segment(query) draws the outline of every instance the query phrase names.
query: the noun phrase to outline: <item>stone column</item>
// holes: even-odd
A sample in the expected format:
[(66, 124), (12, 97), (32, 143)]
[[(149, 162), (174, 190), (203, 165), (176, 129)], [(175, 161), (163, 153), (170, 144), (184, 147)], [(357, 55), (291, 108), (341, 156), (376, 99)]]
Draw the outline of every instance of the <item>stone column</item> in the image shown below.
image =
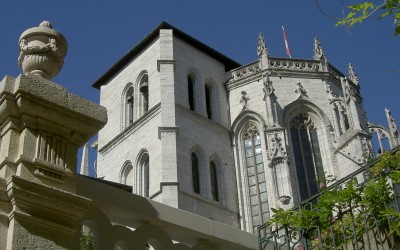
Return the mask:
[(177, 171), (177, 142), (178, 128), (176, 127), (175, 110), (175, 104), (174, 73), (175, 61), (173, 58), (173, 30), (160, 29), (160, 58), (157, 62), (160, 75), (161, 107), (161, 125), (159, 128), (159, 139), (161, 140), (162, 154), (162, 182), (160, 183), (161, 195), (161, 202), (172, 207), (178, 207), (178, 193), (179, 187)]
[[(66, 42), (64, 37), (52, 28), (50, 22), (43, 22), (41, 26), (29, 29), (21, 35), (19, 64), (25, 73), (15, 78), (6, 76), (0, 83), (0, 128), (1, 134), (0, 149), (0, 249), (24, 249), (28, 248), (47, 249), (77, 249), (79, 230), (76, 224), (88, 209), (90, 201), (80, 196), (75, 195), (75, 175), (77, 168), (77, 150), (85, 143), (106, 123), (107, 117), (105, 108), (74, 95), (61, 86), (49, 81), (61, 68), (66, 50)], [(3, 234), (6, 230), (6, 241)]]

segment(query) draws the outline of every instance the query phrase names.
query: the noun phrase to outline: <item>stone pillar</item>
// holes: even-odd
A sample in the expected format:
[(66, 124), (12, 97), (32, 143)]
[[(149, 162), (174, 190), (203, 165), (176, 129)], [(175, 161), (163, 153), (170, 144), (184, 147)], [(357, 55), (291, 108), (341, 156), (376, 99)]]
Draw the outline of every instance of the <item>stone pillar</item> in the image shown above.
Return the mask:
[(160, 58), (157, 62), (160, 75), (161, 103), (161, 125), (159, 128), (159, 139), (161, 140), (162, 154), (162, 182), (160, 183), (161, 195), (161, 202), (172, 207), (178, 207), (178, 193), (179, 187), (177, 171), (177, 144), (178, 127), (176, 127), (175, 110), (175, 104), (174, 73), (175, 61), (173, 58), (173, 30), (160, 29)]
[(76, 224), (88, 209), (90, 204), (89, 200), (75, 194), (75, 175), (77, 168), (77, 150), (85, 143), (106, 123), (107, 117), (105, 108), (70, 93), (63, 87), (49, 81), (61, 68), (66, 50), (66, 42), (62, 35), (52, 29), (50, 23), (44, 22), (41, 26), (27, 30), (21, 35), (19, 64), (25, 73), (15, 78), (6, 76), (0, 83), (0, 128), (1, 134), (0, 149), (0, 249), (77, 249), (79, 230)]

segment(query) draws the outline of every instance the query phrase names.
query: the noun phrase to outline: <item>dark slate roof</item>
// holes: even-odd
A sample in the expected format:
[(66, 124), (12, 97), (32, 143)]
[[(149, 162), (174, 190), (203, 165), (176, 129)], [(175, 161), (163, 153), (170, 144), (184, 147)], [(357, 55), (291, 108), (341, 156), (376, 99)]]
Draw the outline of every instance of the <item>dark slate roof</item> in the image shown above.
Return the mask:
[(240, 64), (231, 59), (219, 52), (206, 45), (166, 22), (163, 22), (159, 25), (137, 45), (133, 48), (125, 55), (118, 61), (96, 81), (91, 85), (98, 89), (113, 77), (117, 73), (124, 67), (139, 53), (150, 43), (159, 36), (160, 29), (172, 29), (174, 36), (178, 37), (192, 46), (207, 54), (217, 60), (221, 62), (225, 65), (225, 70), (228, 71), (241, 66)]
[(132, 186), (126, 185), (119, 183), (114, 182), (93, 177), (84, 175), (77, 174), (85, 178), (91, 179), (95, 181), (100, 182), (113, 187), (126, 191), (132, 193)]

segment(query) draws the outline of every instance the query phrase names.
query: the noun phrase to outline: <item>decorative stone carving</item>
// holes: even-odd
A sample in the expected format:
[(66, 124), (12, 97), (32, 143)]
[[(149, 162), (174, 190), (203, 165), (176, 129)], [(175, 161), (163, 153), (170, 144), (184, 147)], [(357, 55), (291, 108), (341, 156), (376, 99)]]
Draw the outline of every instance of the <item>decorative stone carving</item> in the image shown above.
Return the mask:
[(371, 141), (364, 137), (362, 139), (362, 143), (364, 156), (370, 158), (374, 157), (374, 153), (371, 143)]
[(269, 66), (270, 68), (279, 69), (286, 69), (300, 71), (312, 72), (316, 72), (320, 71), (320, 63), (314, 61), (286, 59), (278, 58), (280, 59), (275, 59), (269, 58)]
[(295, 87), (294, 92), (298, 94), (299, 95), (297, 99), (302, 98), (307, 98), (307, 93), (305, 89), (302, 85), (301, 82), (297, 82), (299, 83), (296, 83), (296, 89)]
[(264, 86), (263, 90), (265, 94), (263, 99), (264, 101), (266, 100), (266, 96), (270, 96), (274, 93), (274, 89), (272, 83), (272, 81), (270, 79), (268, 74), (264, 74), (263, 77), (263, 82)]
[(351, 100), (355, 101), (357, 100), (355, 91), (353, 89), (350, 85), (346, 79), (344, 79), (344, 94), (346, 102), (349, 102)]
[(270, 160), (269, 167), (270, 167), (273, 165), (275, 157), (276, 158), (283, 158), (287, 164), (288, 162), (287, 154), (282, 144), (282, 140), (279, 136), (278, 133), (275, 132), (271, 140), (271, 147), (272, 148), (268, 149), (268, 159)]
[(247, 94), (247, 92), (245, 91), (243, 91), (241, 92), (242, 96), (240, 100), (240, 103), (243, 103), (243, 107), (242, 110), (246, 109), (247, 107), (247, 103), (249, 99), (250, 101), (250, 98), (246, 96)]
[(348, 70), (348, 76), (349, 80), (351, 80), (354, 84), (359, 85), (359, 79), (356, 73), (355, 72), (353, 67), (351, 63), (349, 63)]
[(278, 201), (284, 205), (288, 205), (291, 199), (290, 194), (289, 186), (285, 183), (289, 183), (289, 175), (288, 168), (289, 162), (287, 154), (283, 142), (281, 133), (274, 132), (267, 137), (270, 137), (269, 148), (267, 151), (267, 156), (269, 160), (268, 166), (272, 169), (276, 192)]
[(233, 71), (231, 71), (231, 76), (230, 76), (233, 80), (237, 80), (243, 78), (257, 74), (259, 71), (260, 73), (260, 68), (259, 61), (257, 61), (255, 62), (250, 64), (239, 68)]
[(63, 65), (65, 56), (67, 51), (67, 42), (64, 36), (60, 33), (52, 28), (51, 22), (43, 21), (39, 26), (31, 28), (22, 33), (19, 40), (19, 45), (20, 53), (18, 59), (18, 64), (24, 73), (31, 73), (42, 77), (46, 79), (50, 80), (59, 73)]
[(260, 33), (259, 32), (258, 41), (257, 54), (259, 58), (264, 54), (268, 55), (268, 50), (265, 43), (265, 40), (262, 34)]
[(327, 81), (325, 84), (325, 92), (332, 98), (334, 98), (335, 97), (331, 88), (331, 86)]
[(399, 132), (397, 128), (396, 122), (391, 113), (391, 111), (385, 108), (385, 112), (387, 119), (390, 131), (393, 136), (398, 136), (399, 134)]
[(316, 36), (314, 39), (314, 59), (317, 60), (322, 60), (326, 61), (326, 57), (322, 47), (318, 39), (317, 38)]

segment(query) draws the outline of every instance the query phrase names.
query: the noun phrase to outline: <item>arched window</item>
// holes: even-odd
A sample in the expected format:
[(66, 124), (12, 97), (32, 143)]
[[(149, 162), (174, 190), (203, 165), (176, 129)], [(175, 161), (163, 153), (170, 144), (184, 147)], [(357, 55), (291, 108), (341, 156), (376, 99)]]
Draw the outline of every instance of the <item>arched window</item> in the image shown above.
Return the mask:
[(124, 100), (124, 106), (125, 104), (124, 111), (124, 119), (125, 127), (126, 127), (133, 123), (134, 119), (134, 89), (132, 85), (128, 87), (125, 93)]
[(189, 106), (190, 110), (194, 111), (195, 109), (195, 96), (194, 98), (195, 92), (195, 86), (194, 81), (192, 76), (188, 76), (188, 80), (187, 78), (188, 84), (188, 98)]
[(133, 167), (131, 163), (129, 162), (123, 166), (121, 174), (121, 183), (126, 185), (133, 186)]
[(149, 85), (148, 80), (148, 75), (146, 74), (142, 76), (139, 87), (140, 97), (140, 115), (144, 115), (143, 114), (148, 111), (149, 106), (148, 102), (149, 94), (148, 89)]
[(250, 207), (251, 208), (250, 213), (254, 232), (256, 232), (258, 226), (266, 222), (269, 218), (269, 213), (268, 196), (264, 170), (263, 158), (262, 154), (261, 139), (260, 135), (257, 129), (254, 125), (250, 125), (243, 135), (244, 152), (246, 165), (246, 169)]
[(206, 106), (207, 117), (210, 119), (212, 119), (213, 118), (212, 109), (212, 95), (210, 86), (206, 84), (205, 87)]
[(147, 152), (141, 156), (141, 157), (139, 161), (140, 177), (140, 194), (144, 197), (149, 197), (150, 182), (149, 167), (149, 156)]
[(211, 189), (212, 199), (216, 201), (219, 201), (219, 185), (217, 167), (213, 160), (210, 163), (210, 173)]
[(325, 179), (325, 175), (323, 166), (318, 137), (317, 129), (309, 116), (300, 114), (292, 119), (290, 126), (290, 132), (293, 150), (300, 196), (301, 200), (303, 200), (315, 194), (320, 191), (320, 184), (324, 184)]
[(193, 192), (199, 194), (200, 194), (200, 178), (199, 167), (199, 163), (198, 158), (195, 153), (193, 153), (191, 154), (192, 172)]

